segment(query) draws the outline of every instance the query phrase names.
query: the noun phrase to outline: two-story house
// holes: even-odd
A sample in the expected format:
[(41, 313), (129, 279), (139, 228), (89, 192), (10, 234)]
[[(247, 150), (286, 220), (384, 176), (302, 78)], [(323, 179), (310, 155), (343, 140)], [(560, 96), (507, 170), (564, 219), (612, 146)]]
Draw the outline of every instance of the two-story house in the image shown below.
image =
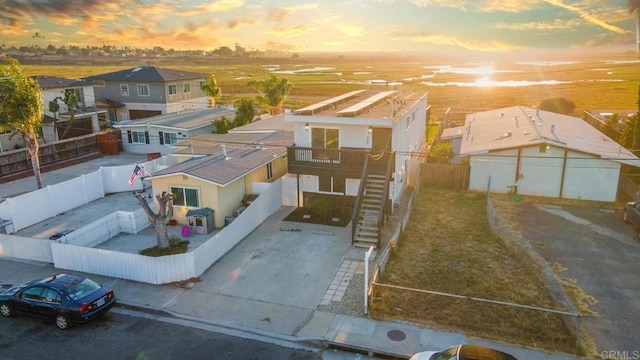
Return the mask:
[(173, 113), (189, 110), (200, 110), (208, 107), (208, 99), (206, 93), (201, 90), (201, 84), (205, 82), (208, 75), (200, 73), (149, 66), (142, 66), (130, 69), (87, 77), (85, 79), (93, 84), (98, 105), (109, 112), (109, 119), (113, 124), (123, 120), (139, 119), (162, 114)]
[[(69, 79), (50, 76), (39, 75), (34, 77), (42, 90), (45, 117), (42, 128), (43, 136), (45, 141), (54, 141), (88, 134), (100, 131), (100, 123), (106, 120), (106, 110), (96, 109), (94, 90), (92, 84), (86, 81)], [(78, 101), (74, 109), (69, 109), (63, 100), (68, 92), (73, 93)], [(57, 112), (53, 113), (48, 105), (53, 101), (57, 102), (59, 107)], [(73, 111), (73, 122), (71, 125), (71, 110)]]
[(352, 209), (352, 243), (357, 246), (379, 245), (380, 231), (384, 218), (399, 201), (407, 182), (407, 175), (425, 144), (425, 129), (430, 109), (427, 103), (427, 93), (402, 90), (381, 91), (367, 90), (356, 90), (297, 110), (285, 115), (285, 120), (294, 123), (294, 145), (288, 148), (288, 172), (297, 175), (300, 207), (318, 194), (352, 204), (347, 209)]

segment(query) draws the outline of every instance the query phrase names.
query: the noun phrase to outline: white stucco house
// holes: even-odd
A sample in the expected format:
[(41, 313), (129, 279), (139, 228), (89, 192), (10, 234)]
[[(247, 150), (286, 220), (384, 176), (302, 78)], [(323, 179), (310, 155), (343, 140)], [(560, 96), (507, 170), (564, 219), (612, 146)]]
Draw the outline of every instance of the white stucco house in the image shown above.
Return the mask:
[(612, 202), (616, 201), (621, 165), (640, 166), (640, 159), (611, 139), (579, 118), (521, 106), (504, 108), (467, 115), (464, 126), (449, 129), (445, 136), (450, 140), (454, 152), (470, 165), (470, 179), (469, 190), (503, 193), (511, 192), (527, 195)]
[(190, 110), (177, 113), (161, 115), (135, 120), (124, 120), (112, 126), (120, 130), (124, 151), (135, 153), (160, 153), (164, 155), (173, 152), (172, 144), (204, 134), (209, 134), (216, 131), (212, 121), (225, 117), (231, 121), (235, 116), (235, 109), (221, 108), (206, 108), (198, 110)]
[[(62, 135), (64, 134), (64, 138), (69, 138), (89, 134), (100, 131), (100, 123), (106, 121), (107, 111), (96, 108), (94, 89), (92, 83), (86, 81), (69, 79), (51, 76), (40, 75), (33, 77), (42, 89), (43, 95), (44, 113), (45, 117), (42, 128), (44, 141), (55, 141), (63, 139)], [(74, 122), (70, 129), (65, 131), (71, 119), (70, 109), (62, 100), (67, 92), (74, 93), (78, 101), (74, 111)], [(58, 112), (54, 113), (50, 109), (48, 104), (55, 100), (59, 106)]]
[(407, 183), (407, 174), (417, 165), (416, 160), (425, 143), (425, 128), (430, 109), (427, 103), (427, 93), (402, 90), (381, 91), (377, 90), (356, 90), (285, 114), (285, 120), (294, 124), (294, 145), (288, 148), (288, 172), (297, 176), (299, 206), (308, 206), (307, 199), (320, 196), (346, 198), (353, 203), (356, 212), (361, 211), (355, 223), (353, 245), (369, 246), (377, 244), (383, 214), (388, 213), (399, 200)]

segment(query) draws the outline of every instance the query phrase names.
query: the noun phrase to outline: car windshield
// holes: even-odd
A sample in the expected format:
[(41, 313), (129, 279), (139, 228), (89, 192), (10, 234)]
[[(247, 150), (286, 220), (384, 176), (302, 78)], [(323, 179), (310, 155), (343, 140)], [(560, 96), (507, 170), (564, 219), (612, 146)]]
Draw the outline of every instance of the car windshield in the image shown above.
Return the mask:
[(430, 360), (456, 360), (459, 346), (455, 346), (447, 349), (434, 355)]
[(78, 283), (66, 289), (64, 292), (70, 298), (75, 301), (83, 298), (93, 293), (98, 290), (101, 286), (95, 282), (87, 278)]

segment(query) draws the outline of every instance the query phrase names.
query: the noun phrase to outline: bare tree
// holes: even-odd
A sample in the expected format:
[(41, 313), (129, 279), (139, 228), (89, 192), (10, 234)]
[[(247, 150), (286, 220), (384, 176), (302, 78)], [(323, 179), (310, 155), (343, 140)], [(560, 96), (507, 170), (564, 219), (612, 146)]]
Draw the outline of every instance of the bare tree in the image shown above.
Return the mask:
[(157, 237), (157, 244), (158, 248), (168, 248), (170, 244), (167, 230), (167, 226), (173, 215), (173, 209), (172, 202), (173, 200), (172, 193), (162, 192), (162, 195), (156, 195), (155, 197), (158, 203), (158, 212), (157, 214), (152, 210), (144, 197), (144, 193), (137, 193), (136, 196), (142, 207), (147, 215), (148, 219), (153, 226)]

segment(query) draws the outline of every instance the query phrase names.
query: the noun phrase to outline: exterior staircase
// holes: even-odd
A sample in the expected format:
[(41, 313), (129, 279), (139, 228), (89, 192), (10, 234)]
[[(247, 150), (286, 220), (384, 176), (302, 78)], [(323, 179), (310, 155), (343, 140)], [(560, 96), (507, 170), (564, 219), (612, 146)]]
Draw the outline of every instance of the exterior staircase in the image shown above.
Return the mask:
[(367, 174), (364, 192), (360, 209), (357, 218), (357, 222), (355, 232), (353, 239), (353, 246), (368, 248), (371, 246), (377, 247), (380, 233), (379, 219), (384, 209), (385, 201), (385, 186), (387, 186), (384, 175), (380, 174)]

